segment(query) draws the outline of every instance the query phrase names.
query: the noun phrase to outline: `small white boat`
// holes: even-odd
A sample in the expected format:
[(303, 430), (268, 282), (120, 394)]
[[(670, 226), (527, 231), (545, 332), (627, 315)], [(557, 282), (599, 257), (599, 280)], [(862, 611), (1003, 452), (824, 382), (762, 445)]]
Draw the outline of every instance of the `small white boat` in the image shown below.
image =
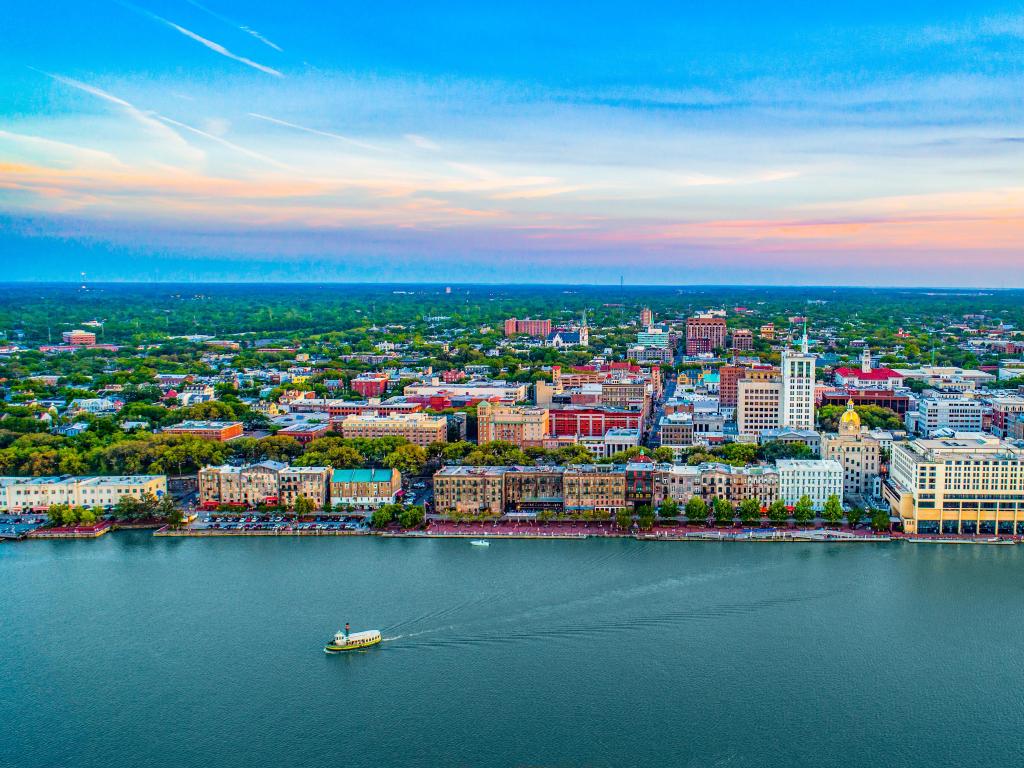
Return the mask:
[(488, 547), (489, 543), (487, 540), (477, 539), (472, 541), (471, 539), (470, 544), (474, 546)]

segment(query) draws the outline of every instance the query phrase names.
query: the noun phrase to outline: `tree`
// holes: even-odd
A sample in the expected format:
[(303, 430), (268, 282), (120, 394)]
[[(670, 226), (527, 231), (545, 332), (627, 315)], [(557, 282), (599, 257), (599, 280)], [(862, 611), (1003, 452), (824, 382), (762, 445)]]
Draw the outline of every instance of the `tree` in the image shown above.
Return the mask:
[(401, 526), (408, 529), (418, 527), (422, 525), (425, 519), (424, 507), (416, 505), (403, 508), (398, 517)]
[(427, 451), (422, 447), (412, 444), (406, 444), (398, 447), (384, 458), (383, 462), (385, 466), (397, 470), (404, 475), (420, 475), (427, 460)]
[(880, 509), (873, 509), (871, 512), (871, 528), (876, 532), (889, 532), (891, 528), (891, 522), (888, 510)]
[(743, 524), (747, 526), (754, 526), (760, 524), (761, 518), (761, 505), (759, 501), (751, 498), (752, 499), (744, 499), (739, 506), (739, 515)]
[(616, 524), (620, 530), (626, 530), (631, 526), (633, 521), (632, 514), (627, 510), (619, 510), (616, 514)]
[(315, 505), (312, 499), (303, 495), (299, 495), (295, 500), (294, 505), (294, 510), (297, 518), (308, 516), (313, 514), (315, 510)]
[(689, 499), (685, 506), (685, 513), (687, 518), (690, 523), (702, 523), (706, 522), (708, 514), (707, 504), (702, 498), (695, 496)]
[(155, 515), (161, 518), (168, 519), (174, 512), (178, 511), (176, 506), (172, 498), (168, 494), (164, 494), (160, 499), (155, 510)]
[(717, 525), (732, 525), (735, 511), (732, 504), (726, 499), (720, 497), (716, 497), (712, 505), (714, 518)]
[(855, 529), (860, 522), (864, 519), (864, 510), (858, 506), (852, 506), (846, 514), (849, 525), (851, 529)]
[(812, 501), (807, 495), (803, 495), (798, 501), (793, 509), (793, 516), (798, 525), (805, 526), (811, 522), (815, 516), (815, 512)]
[(119, 498), (113, 509), (114, 517), (119, 520), (130, 521), (134, 521), (142, 516), (142, 507), (141, 503), (136, 497), (125, 495)]
[(638, 522), (639, 526), (642, 530), (650, 530), (653, 526), (655, 518), (654, 512), (650, 505), (645, 504), (637, 507)]
[(392, 521), (394, 516), (393, 505), (383, 505), (372, 512), (371, 518), (371, 526), (376, 529), (381, 529), (385, 527)]
[(823, 509), (822, 516), (830, 525), (839, 525), (843, 519), (844, 513), (841, 503), (837, 495), (833, 494), (827, 499)]
[(655, 461), (660, 463), (673, 462), (674, 458), (674, 453), (671, 447), (662, 446), (655, 449), (651, 452), (651, 458)]
[(675, 498), (668, 497), (661, 504), (658, 511), (659, 516), (665, 519), (677, 518), (681, 509)]
[(181, 526), (184, 518), (181, 510), (175, 507), (166, 514), (165, 518), (167, 523), (171, 528), (176, 529)]
[(775, 525), (787, 525), (789, 518), (789, 511), (784, 501), (777, 499), (768, 507), (768, 519)]
[(48, 510), (48, 514), (47, 525), (51, 527), (61, 527), (65, 524), (65, 520), (71, 508), (66, 504), (52, 504)]

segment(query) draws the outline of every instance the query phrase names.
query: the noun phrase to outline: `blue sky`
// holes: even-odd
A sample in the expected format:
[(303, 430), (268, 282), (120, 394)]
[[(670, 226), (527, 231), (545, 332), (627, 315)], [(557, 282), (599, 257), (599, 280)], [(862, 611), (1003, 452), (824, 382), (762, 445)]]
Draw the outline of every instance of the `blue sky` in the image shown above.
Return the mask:
[(1024, 286), (1024, 3), (857, 3), (544, 4), (392, 3), (332, 8), (323, 3), (152, 2), (12, 3), (6, 3), (0, 50), (0, 252), (8, 279), (69, 279), (83, 269), (97, 279), (275, 279), (596, 282), (713, 282)]

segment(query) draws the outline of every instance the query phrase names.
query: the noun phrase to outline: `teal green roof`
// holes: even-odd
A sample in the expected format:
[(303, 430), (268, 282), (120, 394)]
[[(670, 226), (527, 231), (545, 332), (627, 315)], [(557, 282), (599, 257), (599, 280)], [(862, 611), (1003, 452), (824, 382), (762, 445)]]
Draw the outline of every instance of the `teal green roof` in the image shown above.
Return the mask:
[(332, 482), (338, 483), (353, 482), (390, 482), (392, 475), (393, 469), (334, 469), (332, 477)]

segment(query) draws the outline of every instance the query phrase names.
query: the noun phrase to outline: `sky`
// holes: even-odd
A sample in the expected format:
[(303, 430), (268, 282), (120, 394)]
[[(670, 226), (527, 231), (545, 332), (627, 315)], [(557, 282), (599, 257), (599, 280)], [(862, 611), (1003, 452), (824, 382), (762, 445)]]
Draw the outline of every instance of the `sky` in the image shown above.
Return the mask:
[(618, 283), (635, 284), (802, 284), (1024, 287), (1024, 2), (694, 2), (338, 3), (310, 2), (5, 0), (0, 32), (0, 280), (149, 280)]

